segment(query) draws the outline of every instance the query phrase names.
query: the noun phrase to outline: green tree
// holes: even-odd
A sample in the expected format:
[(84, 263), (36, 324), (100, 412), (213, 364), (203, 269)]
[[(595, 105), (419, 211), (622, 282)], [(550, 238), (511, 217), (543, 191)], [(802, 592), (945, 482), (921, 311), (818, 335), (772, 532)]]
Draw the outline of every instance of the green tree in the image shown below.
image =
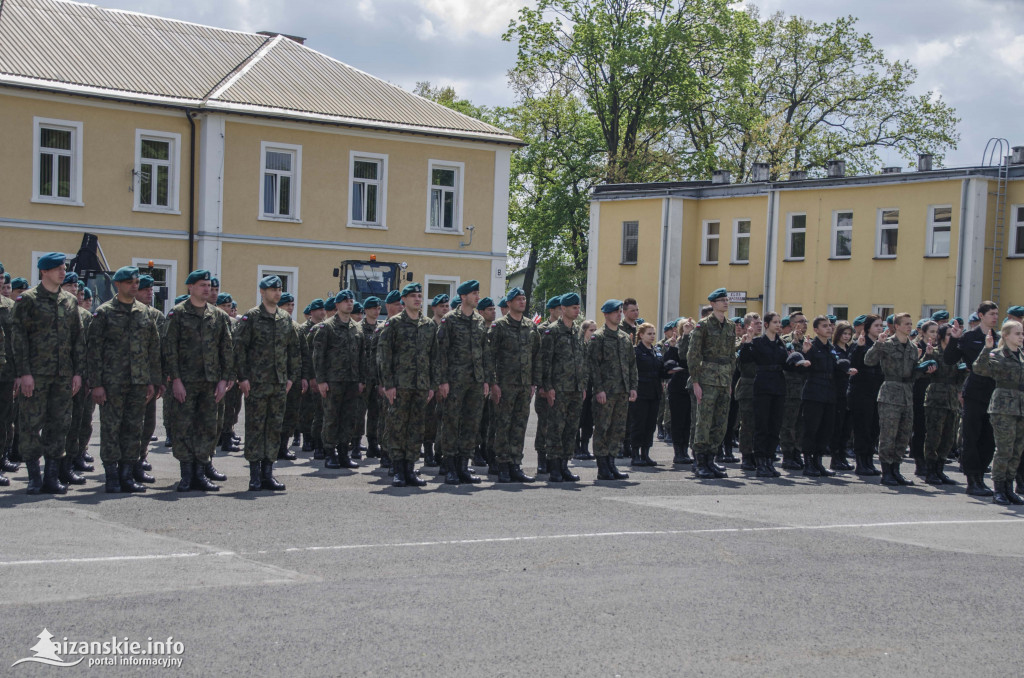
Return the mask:
[(428, 81), (421, 81), (416, 83), (413, 93), (471, 117), (493, 124), (494, 120), (493, 112), (487, 107), (474, 105), (470, 100), (459, 97), (453, 86), (434, 86)]

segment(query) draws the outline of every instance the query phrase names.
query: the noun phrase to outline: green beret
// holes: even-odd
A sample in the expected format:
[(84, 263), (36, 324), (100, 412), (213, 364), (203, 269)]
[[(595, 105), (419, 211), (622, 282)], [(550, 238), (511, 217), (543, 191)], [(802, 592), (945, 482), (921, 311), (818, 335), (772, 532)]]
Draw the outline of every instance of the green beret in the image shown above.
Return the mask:
[(835, 315), (830, 314), (826, 316), (829, 321), (833, 324), (837, 323), (839, 318)]
[(790, 317), (788, 316), (782, 318), (780, 322), (782, 328), (788, 327), (791, 324)]
[(480, 299), (477, 308), (478, 312), (495, 306), (492, 298), (488, 297), (484, 297)]
[(219, 305), (229, 304), (232, 302), (232, 298), (230, 294), (225, 293), (221, 293), (217, 295), (216, 301), (216, 305), (221, 306)]
[(921, 319), (916, 323), (916, 328), (919, 329), (923, 326), (923, 324), (929, 321), (929, 319)]
[(709, 302), (713, 302), (719, 299), (728, 298), (728, 291), (724, 288), (718, 288), (709, 294), (707, 298)]
[(743, 317), (736, 316), (738, 317), (734, 317), (730, 320), (735, 324), (741, 326), (745, 326), (745, 322)]
[(293, 303), (295, 300), (294, 295), (287, 292), (283, 292), (280, 299), (278, 304)]
[(311, 311), (319, 310), (323, 310), (325, 308), (325, 304), (324, 300), (320, 298), (316, 298), (310, 303), (309, 307)]
[(980, 322), (980, 317), (976, 312), (972, 312), (969, 317), (968, 320), (970, 322)]
[(273, 288), (283, 288), (283, 284), (279, 276), (275, 275), (270, 275), (261, 279), (259, 283), (259, 289), (263, 290)]
[(600, 309), (602, 313), (611, 313), (620, 310), (624, 304), (621, 300), (613, 299), (609, 299), (602, 305)]
[(409, 294), (422, 292), (422, 287), (420, 283), (414, 282), (408, 284), (404, 286), (401, 292), (401, 297), (403, 298)]
[(964, 325), (964, 321), (962, 317), (954, 317), (952, 321), (956, 323), (960, 326), (963, 327)]
[(61, 285), (76, 284), (76, 286), (79, 282), (79, 275), (75, 272), (67, 272)]
[(393, 290), (388, 293), (384, 300), (385, 304), (393, 304), (398, 303), (401, 299), (401, 293), (397, 290)]
[(352, 314), (362, 314), (364, 310), (363, 306), (360, 302), (356, 301), (353, 305)]
[(666, 333), (676, 328), (677, 322), (676, 320), (666, 323), (663, 327), (663, 333)]
[(310, 315), (311, 313), (310, 305), (307, 305), (303, 310), (303, 315)]
[(0, 262), (0, 274), (2, 274), (6, 272), (4, 266), (2, 262)]
[(450, 302), (450, 296), (442, 293), (435, 296), (431, 301), (431, 306), (438, 306)]
[(237, 309), (237, 302), (233, 301), (230, 304), (231, 309)]
[(79, 279), (77, 283), (78, 288), (80, 289), (84, 289), (85, 287), (85, 283), (83, 280)]
[(3, 275), (3, 282), (6, 284), (11, 282), (11, 277), (10, 273), (4, 272)]
[(507, 298), (503, 297), (499, 300), (498, 305), (498, 307), (504, 309), (508, 308), (508, 303)]
[(15, 277), (11, 282), (12, 290), (24, 289), (28, 289), (28, 282), (26, 278), (20, 277)]
[(549, 299), (546, 305), (546, 309), (550, 310), (561, 306), (561, 296), (556, 296)]
[(370, 296), (364, 300), (363, 305), (364, 310), (375, 308), (379, 308), (381, 305), (381, 301), (378, 297), (374, 296)]
[(211, 287), (220, 287), (220, 283), (219, 278), (215, 277), (210, 277)]
[(518, 287), (514, 287), (508, 291), (504, 298), (507, 307), (507, 302), (510, 301), (520, 295), (525, 296), (525, 291)]
[(56, 268), (65, 263), (67, 256), (61, 252), (51, 252), (41, 256), (37, 263), (37, 269), (40, 271), (50, 270)]
[(336, 298), (332, 296), (326, 299), (323, 304), (323, 308), (328, 311), (335, 310), (336, 308)]
[(574, 306), (580, 304), (580, 296), (576, 293), (572, 292), (566, 294), (562, 296), (561, 301), (561, 306)]
[(867, 316), (863, 314), (858, 316), (853, 320), (852, 325), (854, 327), (858, 327), (862, 325), (866, 322)]
[(468, 294), (475, 291), (479, 291), (480, 286), (478, 280), (468, 280), (459, 285), (457, 289), (457, 292), (460, 296)]
[(948, 321), (950, 317), (949, 311), (944, 310), (934, 312), (931, 316), (931, 320), (938, 322), (941, 321)]
[(1024, 306), (1012, 306), (1007, 311), (1008, 315), (1019, 319), (1024, 317)]
[(93, 294), (91, 289), (89, 288), (84, 288), (83, 291), (83, 299), (86, 300), (92, 299)]
[(132, 266), (126, 266), (118, 269), (113, 276), (113, 282), (119, 282), (128, 281), (139, 277), (139, 268)]
[(354, 300), (355, 296), (353, 292), (348, 289), (343, 289), (335, 296), (334, 300), (336, 304), (343, 301), (348, 300)]
[(149, 275), (139, 275), (139, 290), (147, 289), (152, 288), (155, 282), (153, 277)]
[(188, 299), (189, 299), (190, 295), (188, 294), (184, 294), (177, 297), (176, 297), (174, 301), (174, 305), (180, 304), (181, 303)]
[(186, 285), (194, 284), (202, 280), (211, 280), (211, 275), (208, 270), (200, 269), (192, 272), (188, 275), (185, 281)]
[(891, 325), (894, 321), (895, 314), (890, 314), (886, 319), (886, 323)]

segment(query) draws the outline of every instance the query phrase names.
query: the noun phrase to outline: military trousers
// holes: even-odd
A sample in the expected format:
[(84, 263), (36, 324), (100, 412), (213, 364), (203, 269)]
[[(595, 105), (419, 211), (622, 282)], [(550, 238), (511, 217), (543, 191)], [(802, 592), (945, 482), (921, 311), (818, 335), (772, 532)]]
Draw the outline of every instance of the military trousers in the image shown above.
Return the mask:
[(147, 385), (125, 384), (111, 384), (105, 386), (106, 400), (100, 407), (100, 457), (103, 464), (108, 465), (120, 462), (133, 462), (138, 460), (146, 407)]
[(739, 433), (738, 442), (741, 455), (747, 455), (754, 454), (754, 443), (756, 435), (756, 419), (754, 407), (754, 396), (737, 399)]
[(225, 405), (224, 419), (221, 431), (224, 434), (229, 434), (237, 423), (242, 406), (242, 393), (236, 384), (231, 390), (227, 392), (223, 401)]
[(994, 413), (989, 415), (995, 438), (995, 452), (993, 457), (991, 474), (993, 482), (1004, 482), (1013, 480), (1019, 467), (1024, 449), (1024, 417), (1008, 414)]
[(367, 384), (364, 394), (366, 405), (366, 413), (364, 429), (369, 441), (374, 442), (378, 441), (379, 437), (378, 433), (379, 423), (381, 416), (381, 407), (376, 385)]
[(729, 387), (719, 386), (704, 386), (702, 392), (702, 398), (697, 407), (697, 418), (695, 436), (693, 447), (696, 454), (716, 454), (724, 439), (728, 421), (731, 396)]
[(354, 402), (354, 427), (352, 433), (352, 439), (359, 438), (366, 434), (367, 428), (366, 420), (368, 409), (368, 404), (372, 390), (371, 385), (366, 385), (364, 390)]
[(944, 464), (956, 441), (956, 411), (942, 408), (930, 407), (924, 407), (925, 427), (924, 455), (927, 460), (937, 460)]
[(217, 426), (219, 406), (216, 402), (216, 392), (217, 382), (183, 382), (186, 393), (185, 402), (179, 402), (173, 396), (173, 388), (169, 393), (171, 401), (170, 409), (174, 457), (180, 461), (204, 464), (209, 463), (220, 432)]
[(965, 397), (962, 421), (963, 452), (961, 462), (964, 472), (978, 474), (984, 473), (993, 458), (995, 445), (994, 430), (987, 410), (989, 402)]
[(312, 412), (311, 429), (314, 436), (314, 440), (318, 442), (321, 447), (324, 446), (322, 435), (324, 427), (324, 411), (325, 413), (324, 399), (320, 394), (318, 388), (311, 402)]
[(583, 392), (560, 391), (556, 393), (554, 404), (548, 409), (547, 440), (545, 444), (546, 455), (548, 459), (571, 459), (573, 455), (578, 424), (580, 418), (583, 402)]
[(34, 460), (44, 457), (58, 460), (64, 456), (67, 436), (71, 425), (72, 409), (72, 392), (71, 377), (36, 377), (34, 391), (32, 397), (20, 396), (19, 401), (19, 452), (24, 460)]
[(427, 391), (423, 390), (398, 388), (393, 402), (388, 404), (388, 423), (387, 433), (389, 453), (393, 461), (414, 461), (418, 459), (423, 439), (424, 420), (428, 408)]
[(303, 397), (301, 384), (301, 380), (293, 384), (286, 397), (285, 410), (282, 420), (282, 428), (280, 434), (281, 438), (290, 438), (299, 428), (299, 420), (300, 408)]
[(900, 462), (909, 445), (913, 430), (913, 405), (902, 405), (890, 403), (879, 403), (879, 425), (878, 454), (880, 462), (894, 464)]
[(388, 420), (389, 404), (386, 399), (380, 392), (379, 387), (375, 387), (373, 397), (377, 399), (379, 416), (378, 415), (376, 432), (378, 443), (384, 451), (388, 451)]
[(429, 402), (427, 408), (427, 414), (424, 421), (424, 428), (423, 437), (425, 442), (434, 443), (438, 441), (438, 435), (439, 427), (443, 411), (443, 403), (436, 393)]
[(13, 426), (16, 409), (13, 391), (13, 381), (8, 381), (0, 380), (0, 454), (6, 451), (11, 445), (13, 441)]
[(879, 438), (879, 411), (877, 401), (873, 398), (851, 395), (849, 399), (849, 405), (853, 431), (854, 451), (857, 455), (873, 456), (877, 447)]
[[(147, 454), (149, 445), (156, 428), (156, 411), (158, 399), (154, 393), (154, 397), (145, 406), (139, 448), (139, 458), (144, 459)], [(102, 407), (101, 409), (101, 418), (102, 416)]]
[(339, 445), (346, 445), (353, 439), (356, 428), (357, 406), (363, 397), (358, 391), (359, 384), (355, 382), (340, 382), (332, 381), (327, 383), (329, 388), (327, 395), (322, 400), (324, 407), (324, 421), (322, 431), (322, 441), (326, 450), (330, 450)]
[(287, 396), (286, 383), (260, 382), (250, 382), (250, 392), (245, 398), (244, 458), (250, 462), (267, 460), (271, 462), (277, 461)]
[(691, 422), (691, 404), (690, 400), (691, 394), (685, 390), (668, 392), (667, 398), (671, 412), (671, 429), (674, 446), (679, 444), (685, 450), (689, 446)]
[(492, 426), (494, 433), (494, 450), (495, 458), (498, 463), (522, 463), (526, 430), (529, 417), (529, 411), (532, 387), (528, 386), (510, 386), (501, 388), (501, 399), (494, 407)]
[(67, 455), (76, 456), (87, 448), (93, 432), (93, 416), (95, 409), (95, 404), (91, 397), (91, 389), (83, 386), (72, 399), (71, 408), (71, 421), (65, 441), (65, 450)]
[(172, 425), (173, 419), (174, 401), (171, 383), (168, 382), (162, 405), (163, 419), (163, 425), (166, 437), (171, 442), (172, 448), (174, 443), (174, 429)]
[(594, 425), (594, 457), (610, 456), (614, 457), (617, 453), (625, 435), (627, 422), (629, 397), (628, 393), (608, 393), (604, 404), (599, 403), (596, 397), (592, 402)]
[(483, 383), (473, 383), (461, 384), (451, 383), (448, 395), (445, 400), (439, 433), (439, 437), (443, 454), (447, 457), (461, 457), (472, 458), (476, 448), (480, 441), (480, 421), (482, 417), (485, 397)]
[(800, 454), (802, 444), (802, 427), (801, 414), (802, 401), (798, 398), (785, 398), (780, 434), (780, 444), (782, 453), (786, 455), (794, 453)]
[(546, 399), (540, 395), (539, 390), (534, 402), (534, 407), (537, 417), (534, 446), (535, 450), (540, 454), (544, 454), (547, 440), (547, 427), (549, 407)]

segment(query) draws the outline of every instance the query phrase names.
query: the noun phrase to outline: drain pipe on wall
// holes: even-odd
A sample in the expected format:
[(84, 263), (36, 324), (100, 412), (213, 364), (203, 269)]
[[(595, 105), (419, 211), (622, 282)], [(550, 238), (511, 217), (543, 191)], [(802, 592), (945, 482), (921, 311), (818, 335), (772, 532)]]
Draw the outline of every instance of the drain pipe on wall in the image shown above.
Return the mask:
[(189, 109), (185, 109), (185, 114), (190, 126), (190, 158), (189, 181), (189, 211), (188, 234), (188, 271), (191, 272), (194, 268), (195, 226), (195, 160), (196, 130), (193, 115), (193, 111)]
[(963, 274), (964, 268), (963, 259), (967, 228), (966, 228), (969, 179), (962, 179), (961, 202), (958, 254), (956, 269), (956, 282), (954, 290), (954, 300), (953, 307), (955, 311), (954, 316), (967, 317), (970, 312), (968, 308), (961, 308), (961, 303), (963, 291)]

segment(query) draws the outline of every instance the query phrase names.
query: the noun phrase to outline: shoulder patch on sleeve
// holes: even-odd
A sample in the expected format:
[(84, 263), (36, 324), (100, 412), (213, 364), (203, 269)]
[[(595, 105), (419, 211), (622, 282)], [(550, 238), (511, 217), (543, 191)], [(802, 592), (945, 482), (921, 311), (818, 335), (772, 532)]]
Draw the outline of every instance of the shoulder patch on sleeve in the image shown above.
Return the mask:
[(169, 312), (168, 313), (168, 317), (174, 315), (174, 311), (173, 310)]
[(17, 297), (16, 297), (15, 301), (21, 301), (23, 297), (20, 295)]
[(492, 328), (497, 326), (497, 322), (492, 322), (491, 326)]
[(248, 315), (245, 315), (241, 316), (240, 320), (246, 320), (248, 319)]

